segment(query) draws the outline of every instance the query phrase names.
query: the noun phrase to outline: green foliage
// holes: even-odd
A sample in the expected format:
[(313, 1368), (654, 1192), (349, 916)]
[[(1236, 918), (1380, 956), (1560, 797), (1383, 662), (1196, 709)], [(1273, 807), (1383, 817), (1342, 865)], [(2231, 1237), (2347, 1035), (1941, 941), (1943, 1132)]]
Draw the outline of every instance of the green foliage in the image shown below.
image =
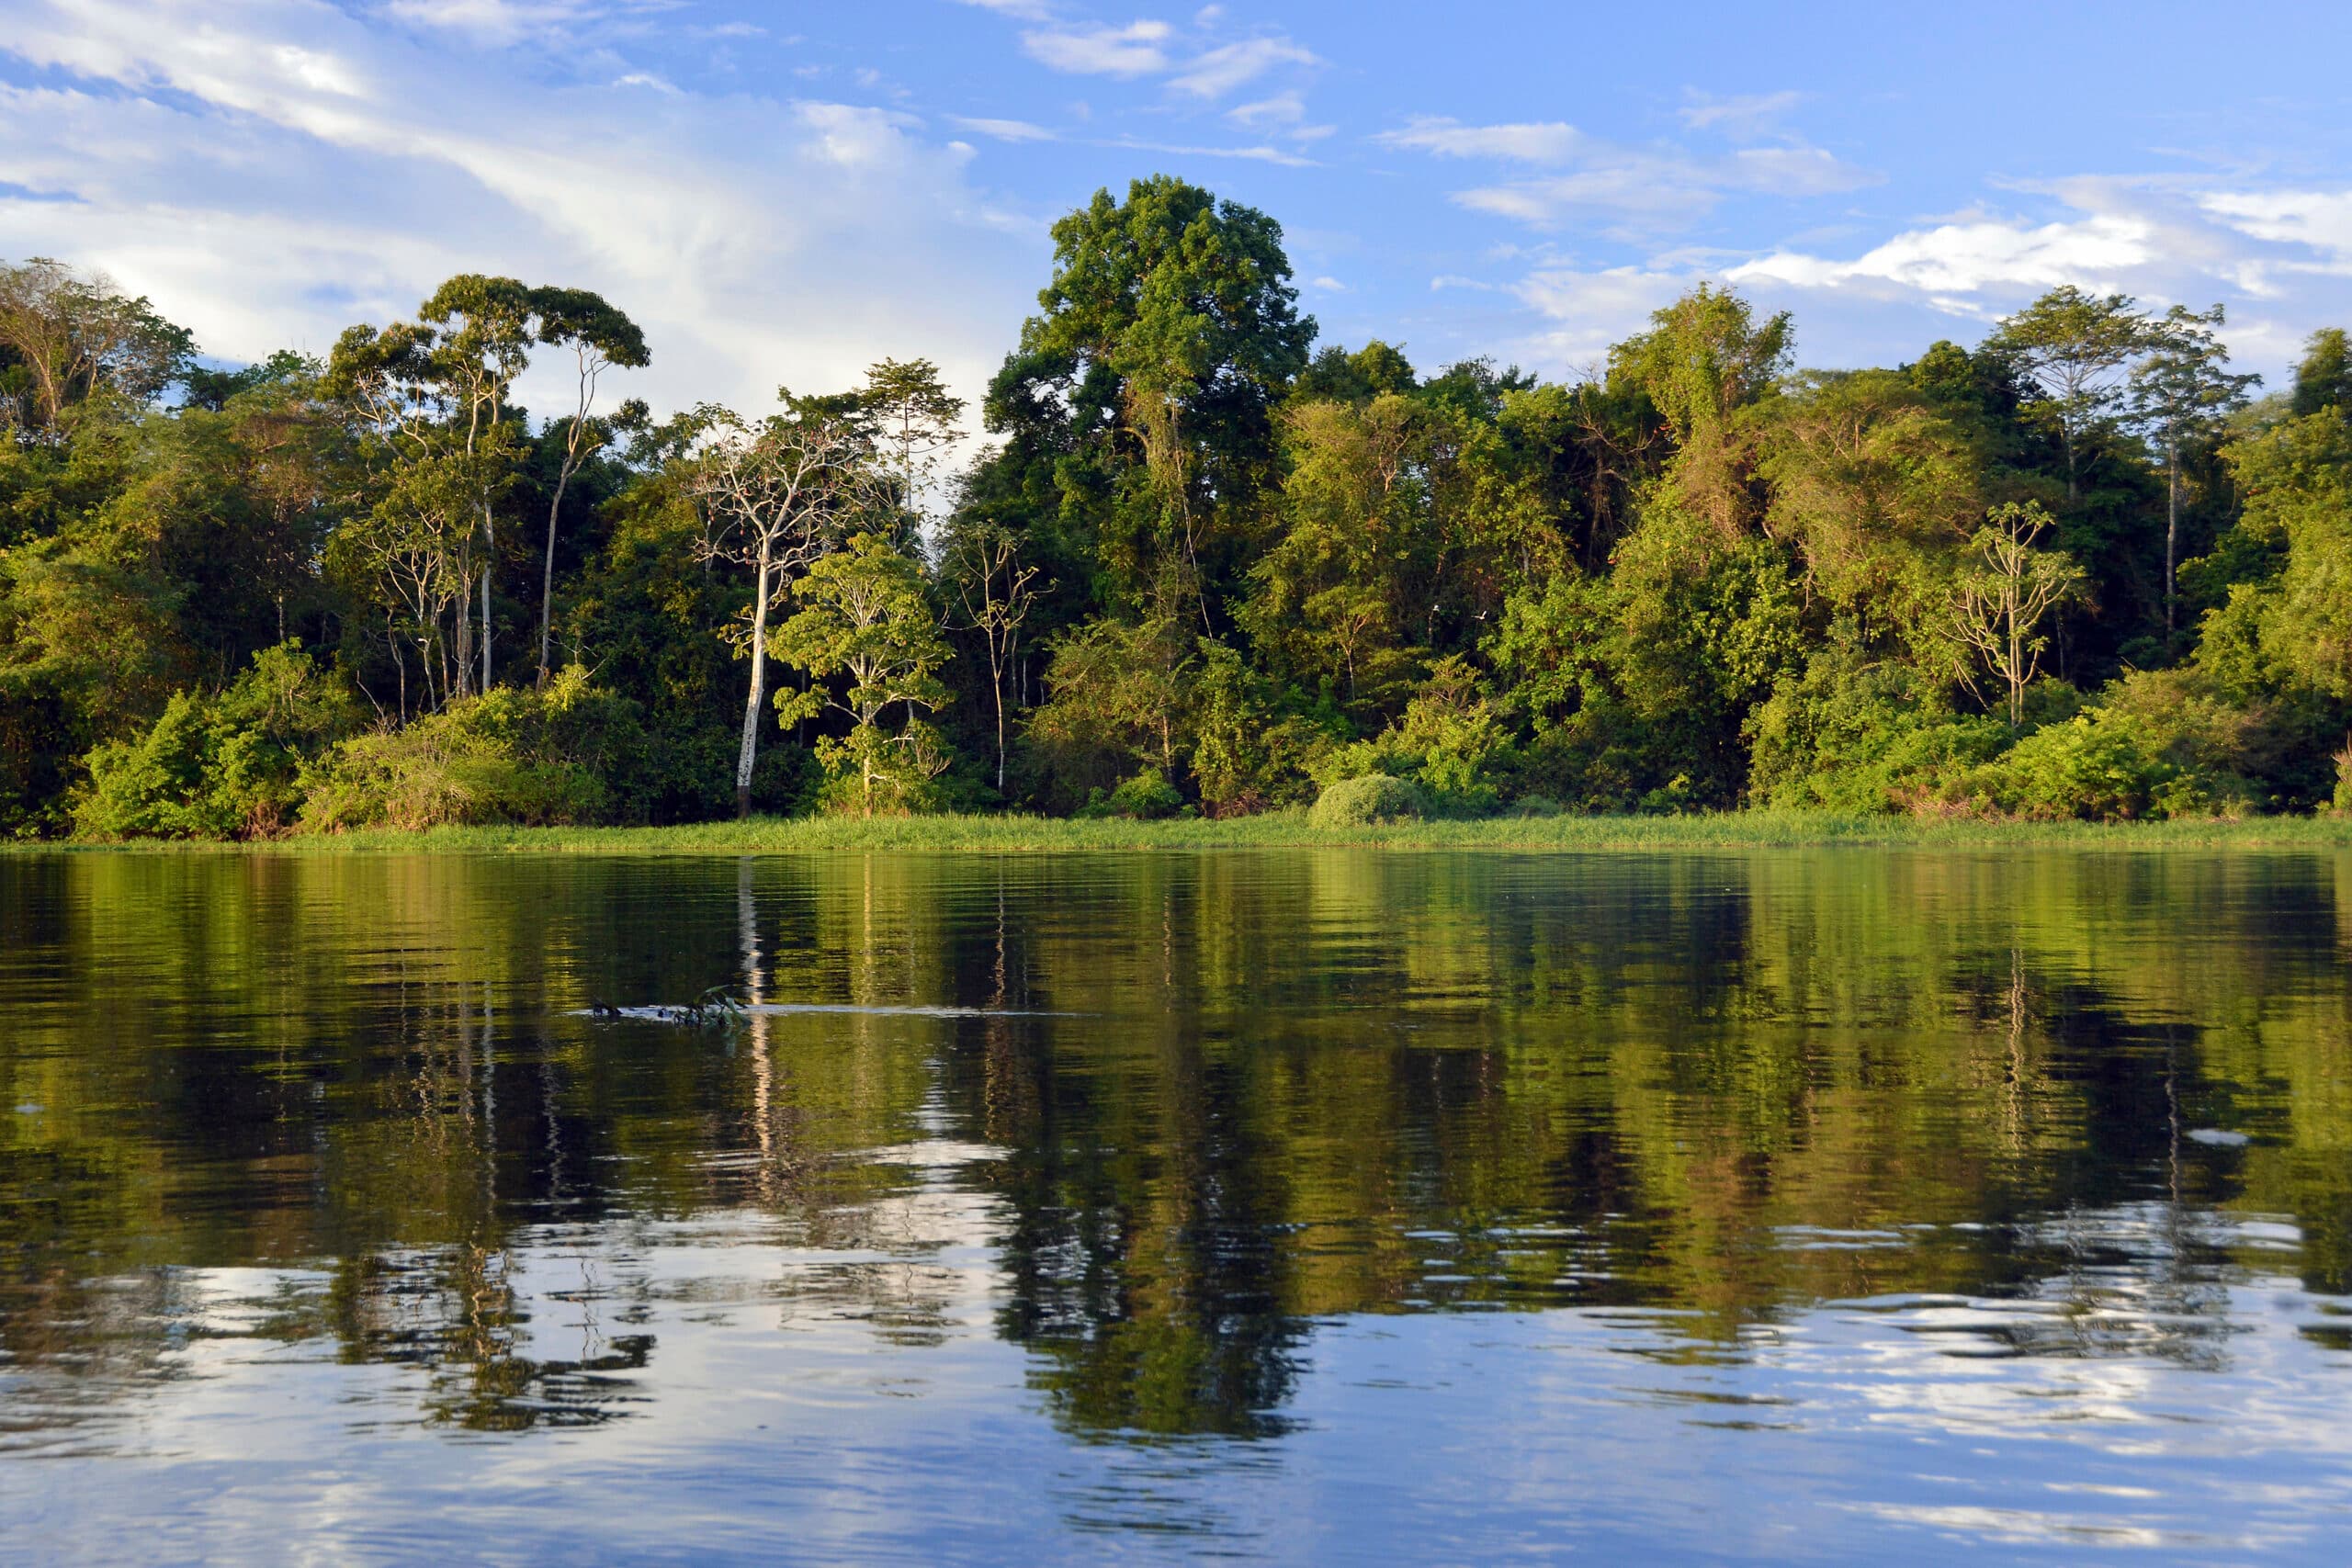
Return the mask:
[(585, 670), (574, 664), (558, 672), (545, 690), (505, 687), (456, 703), (398, 729), (379, 729), (342, 741), (306, 771), (300, 824), (306, 831), (335, 831), (379, 827), (410, 829), (470, 824), (572, 825), (641, 819), (645, 740), (636, 704), (594, 689)]
[(1929, 809), (1960, 791), (1967, 770), (1997, 755), (2012, 739), (2007, 728), (1995, 717), (1954, 714), (1934, 685), (1904, 665), (1869, 662), (1849, 640), (1816, 653), (1801, 671), (1784, 677), (1747, 720), (1751, 745), (1750, 801), (1775, 808), (1865, 813)]
[(1327, 783), (1376, 774), (1407, 780), (1418, 786), (1430, 808), (1452, 815), (1475, 816), (1492, 809), (1499, 799), (1501, 777), (1512, 756), (1508, 728), (1466, 661), (1452, 657), (1441, 662), (1408, 702), (1399, 721), (1372, 739), (1340, 746), (1315, 762), (1314, 773)]
[[(1659, 310), (1594, 378), (1556, 384), (1480, 357), (1424, 372), (1390, 343), (1316, 349), (1274, 220), (1179, 179), (1151, 177), (1057, 223), (1053, 272), (980, 411), (996, 440), (958, 477), (943, 468), (962, 406), (931, 360), (879, 361), (855, 389), (782, 398), (773, 417), (593, 410), (597, 377), (648, 363), (644, 334), (598, 295), (461, 273), (403, 321), (349, 329), (323, 367), (289, 352), (245, 367), (198, 366), (187, 334), (100, 279), (38, 260), (0, 273), (0, 833), (237, 834), (387, 822), (696, 820), (736, 809), (889, 815), (963, 807), (1236, 818), (1307, 804), (1320, 788), (1374, 773), (1409, 784), (1434, 815), (1788, 809), (2081, 818), (2314, 808), (2333, 800), (2352, 711), (2352, 437), (2343, 334), (2314, 336), (2292, 392), (2247, 410), (2213, 310), (2151, 316), (2125, 297), (2052, 289), (1972, 349), (1939, 342), (1897, 369), (1796, 370), (1791, 321), (1709, 285)], [(300, 639), (380, 717), (366, 735), (247, 714), (264, 651)], [(510, 400), (518, 376), (543, 358), (577, 372), (578, 399), (535, 421)]]
[(2297, 367), (2290, 408), (2296, 417), (2306, 417), (2333, 410), (2339, 420), (2352, 421), (2352, 338), (2341, 328), (2327, 328), (2314, 333), (2306, 346), (2305, 355)]
[[(775, 702), (786, 724), (835, 713), (850, 721), (847, 735), (821, 737), (814, 750), (827, 780), (820, 799), (830, 809), (854, 809), (859, 815), (926, 809), (935, 803), (932, 785), (954, 762), (944, 738), (921, 716), (946, 705), (951, 694), (936, 675), (951, 655), (919, 568), (886, 536), (863, 533), (815, 563), (792, 589), (802, 608), (770, 635), (775, 656), (817, 682), (799, 692), (779, 691)], [(892, 708), (902, 710), (895, 729), (887, 723)]]
[(362, 707), (334, 673), (320, 668), (297, 642), (264, 649), (233, 683), (217, 694), (177, 693), (153, 724), (133, 738), (99, 746), (88, 757), (89, 784), (74, 804), (75, 834), (88, 839), (269, 837), (290, 828), (303, 797), (302, 770), (325, 747), (359, 728)]
[(1374, 773), (1340, 779), (1324, 787), (1310, 814), (1313, 824), (1319, 829), (1347, 829), (1388, 822), (1415, 820), (1430, 815), (1430, 801), (1422, 790), (1411, 781), (1385, 773)]
[(1115, 818), (1137, 820), (1154, 820), (1183, 815), (1188, 808), (1182, 794), (1158, 769), (1146, 768), (1106, 793), (1097, 788), (1089, 800), (1075, 815), (1082, 818)]

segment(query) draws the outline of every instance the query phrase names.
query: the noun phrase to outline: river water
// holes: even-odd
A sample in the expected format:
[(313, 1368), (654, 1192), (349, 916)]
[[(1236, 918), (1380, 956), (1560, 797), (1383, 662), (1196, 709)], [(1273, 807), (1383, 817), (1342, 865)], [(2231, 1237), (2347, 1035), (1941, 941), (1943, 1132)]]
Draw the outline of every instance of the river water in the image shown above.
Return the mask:
[(1641, 855), (1342, 852), (627, 858), (0, 855), (0, 1555), (19, 1562), (1443, 1561), (2345, 1562), (2352, 1519), (2352, 855), (1836, 850)]

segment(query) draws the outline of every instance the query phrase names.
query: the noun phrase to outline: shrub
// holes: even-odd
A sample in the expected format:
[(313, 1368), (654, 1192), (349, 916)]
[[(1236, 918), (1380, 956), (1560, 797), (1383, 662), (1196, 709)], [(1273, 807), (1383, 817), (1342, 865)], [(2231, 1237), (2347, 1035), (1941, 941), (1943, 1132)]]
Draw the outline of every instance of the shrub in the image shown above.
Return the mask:
[(505, 688), (456, 702), (398, 730), (382, 730), (345, 740), (309, 769), (300, 821), (306, 830), (327, 831), (378, 826), (414, 830), (447, 824), (579, 825), (633, 818), (645, 743), (635, 704), (590, 687), (585, 671), (575, 665), (561, 671), (545, 691)]
[(1159, 819), (1181, 814), (1186, 805), (1182, 795), (1157, 768), (1147, 768), (1114, 786), (1107, 795), (1099, 788), (1092, 791), (1089, 802), (1075, 815), (1090, 818), (1120, 818), (1137, 819)]
[(1450, 658), (1442, 660), (1408, 705), (1399, 722), (1377, 737), (1336, 747), (1318, 759), (1313, 771), (1326, 786), (1377, 774), (1403, 780), (1419, 786), (1422, 812), (1471, 817), (1493, 810), (1500, 795), (1498, 778), (1513, 761), (1509, 733), (1466, 662)]
[(1424, 792), (1409, 781), (1386, 773), (1374, 773), (1335, 782), (1325, 788), (1313, 807), (1309, 818), (1318, 828), (1355, 828), (1390, 821), (1417, 819), (1428, 816), (1429, 803)]
[(358, 726), (360, 709), (348, 691), (294, 642), (263, 649), (230, 686), (216, 694), (178, 693), (143, 735), (96, 748), (86, 760), (91, 781), (74, 804), (75, 831), (86, 838), (252, 838), (277, 834), (291, 823), (302, 797), (301, 772), (307, 760)]

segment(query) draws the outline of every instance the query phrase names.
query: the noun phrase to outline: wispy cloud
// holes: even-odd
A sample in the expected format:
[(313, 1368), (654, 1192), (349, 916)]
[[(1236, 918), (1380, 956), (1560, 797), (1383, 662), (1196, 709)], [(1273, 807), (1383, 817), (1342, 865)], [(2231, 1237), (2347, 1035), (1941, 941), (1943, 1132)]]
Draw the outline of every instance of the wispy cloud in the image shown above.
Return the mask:
[(1040, 21), (1050, 19), (1055, 7), (1046, 0), (956, 0), (958, 4), (1003, 15), (1021, 20)]
[(948, 121), (959, 129), (1001, 141), (1016, 143), (1042, 142), (1057, 140), (1055, 131), (1030, 122), (1015, 119), (951, 116)]
[(1468, 125), (1442, 117), (1420, 117), (1374, 138), (1381, 145), (1453, 159), (1480, 159), (1562, 171), (1460, 190), (1453, 197), (1467, 209), (1551, 228), (1587, 214), (1616, 219), (1621, 231), (1649, 231), (1690, 222), (1735, 193), (1803, 197), (1848, 191), (1878, 182), (1879, 176), (1803, 143), (1739, 149), (1723, 157), (1701, 156), (1673, 145), (1629, 146), (1589, 135), (1572, 125), (1556, 121)]
[(914, 116), (855, 104), (648, 91), (630, 82), (541, 85), (492, 45), (419, 39), (381, 17), (291, 0), (243, 0), (193, 13), (165, 0), (30, 0), (18, 6), (5, 48), (61, 85), (38, 90), (0, 86), (0, 226), (12, 250), (59, 254), (105, 268), (192, 327), (209, 352), (250, 359), (290, 342), (323, 348), (345, 324), (407, 312), (448, 273), (487, 268), (600, 290), (645, 325), (655, 362), (632, 386), (660, 404), (715, 394), (763, 401), (776, 385), (847, 385), (877, 354), (929, 354), (967, 388), (983, 378), (1002, 345), (991, 325), (1017, 313), (1037, 260), (1034, 220), (1005, 216), (967, 181), (969, 149), (935, 141)]
[(1030, 56), (1051, 69), (1068, 73), (1105, 75), (1126, 78), (1161, 73), (1170, 68), (1170, 61), (1166, 47), (1174, 31), (1166, 22), (1141, 19), (1124, 28), (1098, 27), (1085, 28), (1033, 30), (1023, 34), (1023, 48)]
[(385, 15), (407, 23), (453, 32), (485, 44), (509, 44), (529, 37), (579, 28), (588, 24), (675, 8), (675, 0), (392, 0), (383, 7)]
[(1695, 92), (1688, 94), (1689, 102), (1678, 112), (1684, 125), (1694, 130), (1716, 130), (1732, 136), (1755, 136), (1776, 130), (1783, 118), (1802, 101), (1802, 94), (1786, 90), (1766, 94), (1717, 97)]
[(1170, 143), (1131, 139), (1122, 139), (1099, 145), (1180, 157), (1203, 157), (1263, 163), (1279, 166), (1299, 168), (1317, 166), (1316, 161), (1281, 148), (1261, 144), (1237, 147)]
[(1195, 57), (1170, 80), (1172, 86), (1203, 98), (1217, 98), (1282, 65), (1312, 65), (1319, 62), (1316, 55), (1283, 37), (1258, 37), (1214, 48)]
[(1557, 164), (1569, 162), (1584, 151), (1600, 144), (1565, 122), (1527, 122), (1471, 126), (1445, 117), (1420, 116), (1410, 118), (1403, 129), (1377, 133), (1373, 140), (1382, 145), (1403, 150), (1419, 151), (1444, 157), (1498, 159), (1539, 164)]

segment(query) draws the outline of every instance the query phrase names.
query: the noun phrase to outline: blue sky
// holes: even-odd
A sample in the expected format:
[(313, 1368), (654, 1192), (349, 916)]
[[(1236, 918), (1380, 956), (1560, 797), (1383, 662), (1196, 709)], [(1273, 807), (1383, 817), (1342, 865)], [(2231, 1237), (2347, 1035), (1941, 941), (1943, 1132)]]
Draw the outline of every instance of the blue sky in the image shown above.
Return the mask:
[(2311, 329), (2352, 321), (2352, 7), (2331, 6), (1828, 6), (1233, 5), (1171, 8), (1041, 0), (932, 0), (815, 6), (581, 0), (0, 0), (0, 257), (46, 253), (104, 267), (234, 359), (290, 343), (322, 350), (345, 323), (405, 312), (447, 272), (482, 269), (601, 289), (647, 326), (656, 361), (633, 387), (662, 404), (847, 384), (874, 357), (929, 355), (974, 392), (1010, 344), (1050, 265), (1049, 222), (1100, 186), (1165, 170), (1275, 215), (1327, 342), (1388, 336), (1425, 367), (1475, 353), (1570, 376), (1697, 279), (1726, 281), (1797, 318), (1800, 359), (1817, 367), (1903, 360), (1941, 335), (1972, 343), (1994, 318), (2058, 281), (2125, 288), (2154, 303), (2226, 304), (2240, 361), (2276, 378)]

